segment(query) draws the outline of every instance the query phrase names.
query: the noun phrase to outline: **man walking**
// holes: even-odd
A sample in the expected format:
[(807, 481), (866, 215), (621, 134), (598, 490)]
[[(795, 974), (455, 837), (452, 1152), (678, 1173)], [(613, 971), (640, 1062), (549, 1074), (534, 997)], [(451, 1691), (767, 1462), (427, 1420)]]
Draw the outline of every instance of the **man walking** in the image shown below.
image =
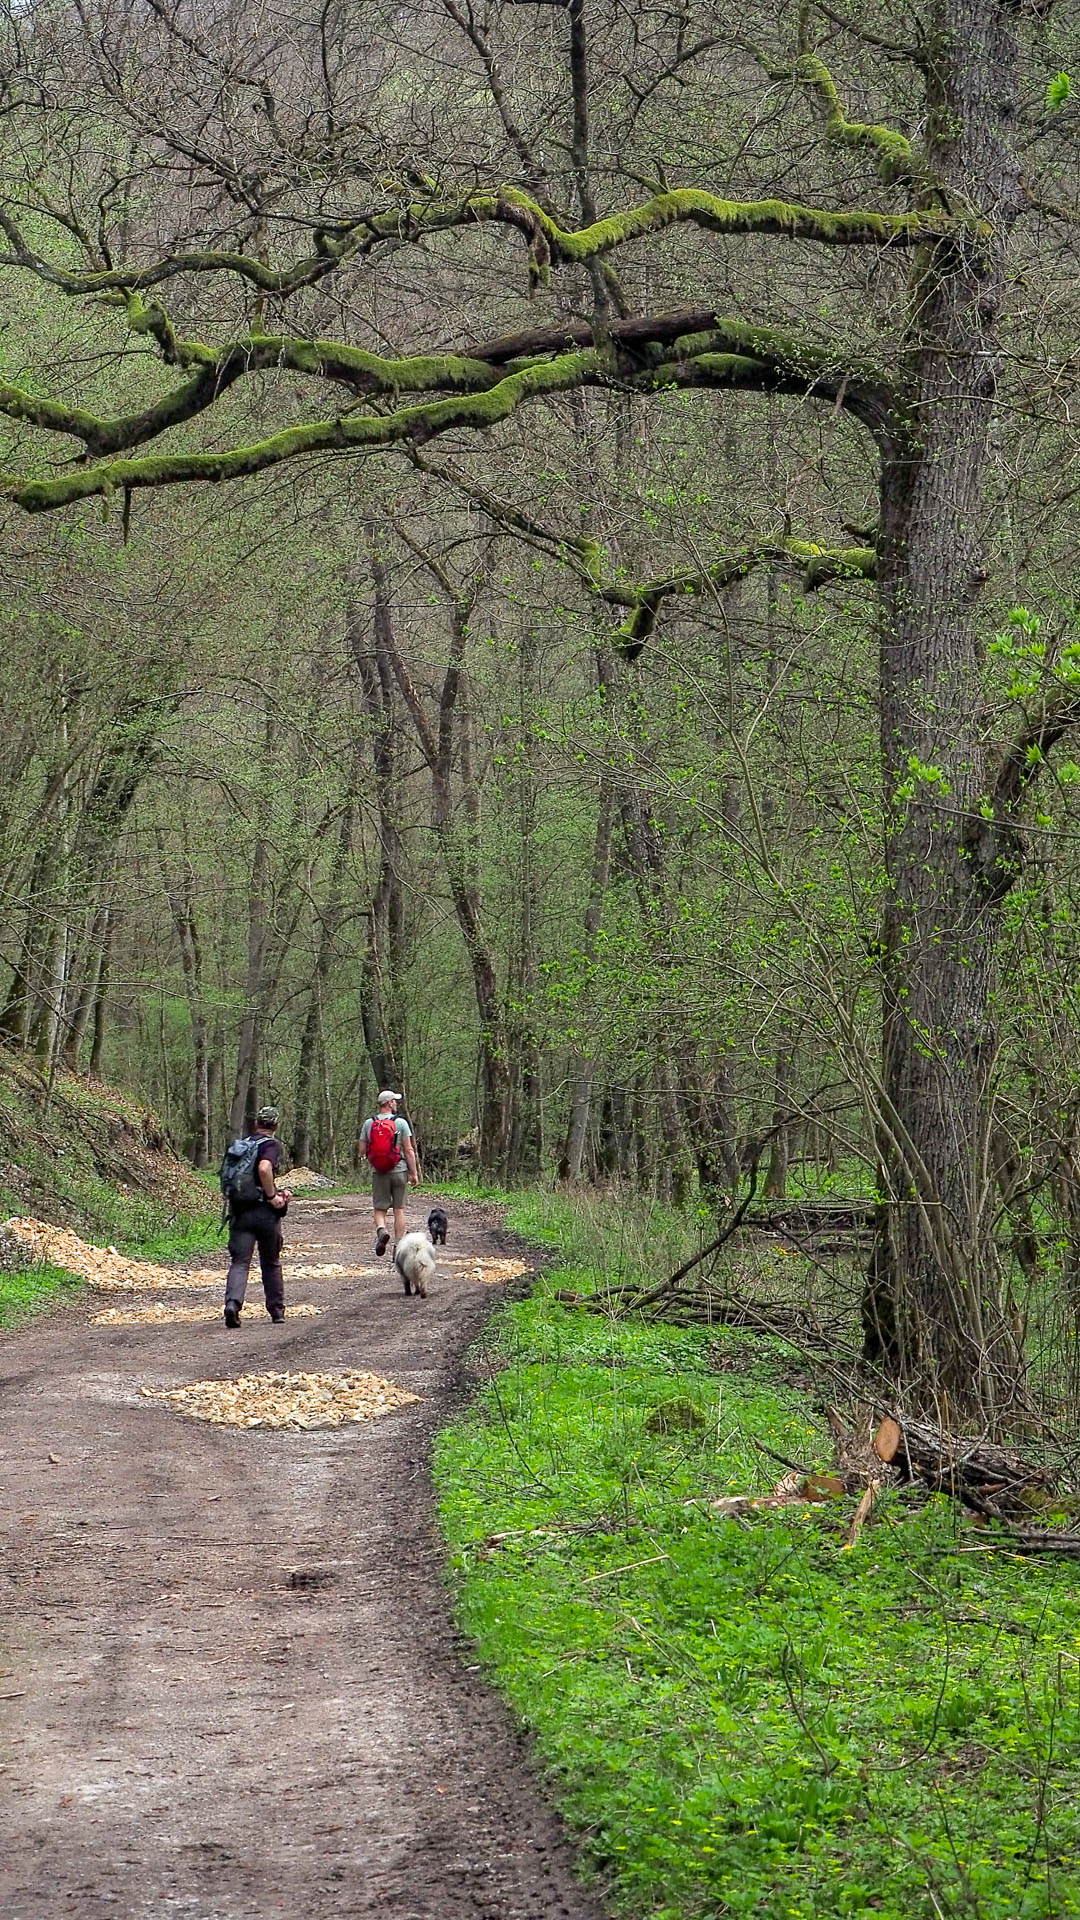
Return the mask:
[(266, 1106), (258, 1111), (254, 1135), (233, 1142), (224, 1159), (221, 1178), (230, 1227), (228, 1246), (231, 1262), (226, 1280), (224, 1318), (227, 1329), (239, 1327), (253, 1251), (258, 1247), (266, 1309), (274, 1323), (285, 1320), (284, 1286), (281, 1261), (282, 1241), (281, 1221), (291, 1196), (287, 1190), (278, 1190), (275, 1176), (283, 1148), (275, 1136), (280, 1118), (276, 1107)]
[(393, 1207), (395, 1242), (404, 1236), (407, 1226), (404, 1209), (406, 1183), (416, 1186), (419, 1180), (412, 1130), (408, 1122), (397, 1114), (397, 1105), (403, 1095), (385, 1089), (378, 1095), (377, 1114), (366, 1121), (361, 1134), (361, 1144), (372, 1168), (372, 1193), (376, 1256), (385, 1255), (390, 1236), (386, 1223), (387, 1208)]

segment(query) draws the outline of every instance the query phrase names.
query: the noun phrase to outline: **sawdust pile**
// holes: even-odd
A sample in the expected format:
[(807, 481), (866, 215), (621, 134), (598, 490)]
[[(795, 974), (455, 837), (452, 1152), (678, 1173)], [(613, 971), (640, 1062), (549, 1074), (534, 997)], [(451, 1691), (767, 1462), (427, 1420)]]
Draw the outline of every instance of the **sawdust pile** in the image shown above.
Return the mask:
[(294, 1191), (305, 1189), (330, 1189), (334, 1183), (330, 1178), (307, 1167), (299, 1167), (288, 1171), (287, 1175), (283, 1176), (282, 1184)]
[(339, 1277), (355, 1277), (367, 1272), (366, 1268), (336, 1263), (317, 1265), (297, 1265), (287, 1262), (286, 1269), (288, 1277), (305, 1279)]
[(520, 1260), (508, 1258), (485, 1258), (476, 1260), (468, 1270), (466, 1277), (477, 1283), (484, 1284), (499, 1284), (533, 1271), (528, 1264)]
[[(139, 1307), (106, 1309), (91, 1316), (91, 1324), (108, 1325), (164, 1324), (183, 1324), (213, 1322), (221, 1317), (221, 1309), (219, 1305), (177, 1306), (159, 1302)], [(298, 1303), (287, 1306), (288, 1317), (320, 1315), (323, 1310), (312, 1303)]]
[(92, 1286), (105, 1290), (133, 1290), (136, 1285), (157, 1287), (177, 1285), (178, 1276), (166, 1268), (134, 1260), (111, 1247), (95, 1247), (70, 1231), (33, 1218), (12, 1217), (0, 1224), (0, 1246), (5, 1256), (18, 1257), (27, 1262), (54, 1265), (86, 1279)]
[(403, 1405), (417, 1402), (419, 1397), (374, 1374), (356, 1371), (247, 1374), (228, 1380), (200, 1380), (176, 1389), (141, 1387), (142, 1396), (165, 1402), (183, 1414), (216, 1424), (249, 1428), (307, 1430), (373, 1419)]

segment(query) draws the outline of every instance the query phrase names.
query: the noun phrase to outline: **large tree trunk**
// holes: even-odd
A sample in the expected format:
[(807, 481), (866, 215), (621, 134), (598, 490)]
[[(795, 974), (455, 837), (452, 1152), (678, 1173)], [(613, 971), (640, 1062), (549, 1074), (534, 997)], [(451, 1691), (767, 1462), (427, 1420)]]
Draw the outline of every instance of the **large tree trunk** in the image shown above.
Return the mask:
[(238, 1040), (235, 1079), (229, 1117), (229, 1132), (234, 1138), (249, 1129), (257, 1109), (258, 1080), (259, 1028), (263, 1005), (268, 937), (267, 914), (267, 893), (269, 873), (268, 847), (265, 838), (259, 833), (254, 845), (248, 900), (248, 945), (244, 1008)]
[(79, 985), (73, 1004), (65, 1016), (65, 1028), (61, 1048), (62, 1063), (72, 1072), (77, 1071), (83, 1042), (92, 1016), (102, 958), (102, 948), (108, 917), (106, 882), (102, 892), (103, 896), (94, 914), (86, 939)]
[(541, 915), (540, 877), (535, 848), (538, 781), (536, 761), (536, 715), (539, 697), (535, 640), (527, 629), (518, 645), (519, 743), (517, 778), (517, 836), (520, 855), (520, 909), (517, 949), (511, 983), (511, 1002), (515, 1009), (510, 1026), (512, 1045), (512, 1108), (506, 1177), (512, 1181), (537, 1177), (543, 1153), (542, 1068), (537, 1020), (538, 946)]
[[(342, 894), (346, 864), (352, 849), (355, 818), (355, 805), (351, 792), (342, 817), (325, 904), (320, 917), (316, 956), (307, 1011), (299, 1048), (295, 1090), (291, 1155), (294, 1165), (305, 1166), (310, 1163), (312, 1152), (311, 1116), (324, 1002), (333, 967), (342, 910)], [(355, 789), (355, 779), (349, 784)]]
[(931, 141), (932, 160), (960, 207), (974, 207), (987, 227), (928, 249), (914, 286), (903, 419), (883, 453), (879, 574), (882, 598), (881, 709), (888, 892), (884, 923), (883, 1093), (880, 1106), (883, 1180), (888, 1203), (873, 1259), (865, 1306), (868, 1351), (924, 1396), (947, 1395), (952, 1406), (991, 1415), (1014, 1391), (1017, 1360), (1002, 1307), (991, 1234), (989, 1074), (994, 1051), (992, 1008), (996, 920), (1002, 881), (983, 845), (986, 774), (981, 737), (981, 656), (974, 611), (984, 576), (978, 541), (995, 386), (995, 330), (1002, 296), (1005, 241), (1018, 203), (1018, 175), (1005, 135), (1016, 103), (1015, 51), (1005, 6), (993, 0), (940, 0), (933, 47), (940, 95)]
[(116, 909), (109, 907), (102, 939), (101, 963), (98, 971), (91, 1027), (91, 1048), (89, 1062), (89, 1076), (96, 1079), (102, 1076), (103, 1054), (111, 975), (112, 958), (117, 926)]
[(186, 857), (182, 885), (170, 883), (166, 865), (164, 839), (159, 832), (157, 839), (162, 878), (179, 947), (192, 1036), (192, 1083), (189, 1113), (189, 1151), (192, 1164), (198, 1168), (208, 1166), (210, 1157), (211, 1099), (208, 1029), (203, 988), (202, 950), (194, 904), (194, 874)]
[[(609, 876), (613, 832), (614, 798), (612, 782), (607, 776), (601, 776), (588, 899), (584, 918), (583, 961), (586, 972), (578, 1019), (587, 1016), (589, 997), (589, 976), (594, 965)], [(595, 1064), (591, 1053), (583, 1048), (576, 1058), (573, 1071), (570, 1111), (565, 1144), (559, 1166), (559, 1179), (575, 1181), (580, 1178), (591, 1109)]]
[(389, 581), (374, 529), (370, 531), (370, 563), (375, 592), (370, 646), (359, 611), (349, 614), (348, 641), (361, 681), (370, 721), (375, 792), (378, 815), (379, 857), (376, 881), (367, 914), (367, 934), (360, 972), (359, 1006), (366, 1048), (377, 1088), (403, 1089), (404, 1047), (402, 1015), (402, 981), (405, 959), (404, 912), (402, 879), (403, 853), (401, 830), (400, 742), (395, 698), (393, 614)]

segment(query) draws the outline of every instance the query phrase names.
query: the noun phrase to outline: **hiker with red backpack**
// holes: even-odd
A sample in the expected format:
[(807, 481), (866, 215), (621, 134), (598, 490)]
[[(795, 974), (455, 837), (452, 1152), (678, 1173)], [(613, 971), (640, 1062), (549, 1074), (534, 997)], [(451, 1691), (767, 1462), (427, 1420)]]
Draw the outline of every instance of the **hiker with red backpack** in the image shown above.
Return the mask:
[(375, 1231), (375, 1253), (382, 1258), (391, 1237), (386, 1222), (387, 1208), (393, 1208), (395, 1242), (403, 1237), (407, 1229), (404, 1207), (406, 1184), (418, 1185), (419, 1175), (412, 1132), (409, 1122), (397, 1114), (397, 1106), (403, 1095), (385, 1089), (379, 1094), (376, 1114), (365, 1122), (361, 1135), (361, 1145), (372, 1168), (372, 1196)]

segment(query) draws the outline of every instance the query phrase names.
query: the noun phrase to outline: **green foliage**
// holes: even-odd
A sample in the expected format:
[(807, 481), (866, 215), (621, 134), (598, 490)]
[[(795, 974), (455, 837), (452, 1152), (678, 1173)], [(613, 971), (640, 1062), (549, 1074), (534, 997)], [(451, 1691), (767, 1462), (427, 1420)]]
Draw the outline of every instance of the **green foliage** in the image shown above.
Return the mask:
[(144, 1215), (142, 1229), (120, 1236), (123, 1250), (150, 1261), (166, 1263), (220, 1250), (223, 1244), (219, 1207), (216, 1212), (202, 1216), (167, 1216), (162, 1225), (154, 1225), (154, 1214)]
[(178, 1253), (193, 1245), (210, 1246), (214, 1203), (210, 1185), (177, 1160), (153, 1118), (139, 1104), (116, 1089), (57, 1071), (50, 1087), (33, 1065), (23, 1058), (0, 1051), (0, 1116), (7, 1148), (0, 1189), (0, 1217), (27, 1214), (58, 1222), (100, 1242), (117, 1244), (132, 1252), (159, 1245), (165, 1255), (179, 1234)]
[(1062, 71), (1049, 81), (1046, 90), (1046, 105), (1053, 109), (1061, 108), (1070, 97), (1072, 90), (1070, 77), (1067, 72)]
[[(813, 1467), (829, 1463), (829, 1437), (801, 1389), (784, 1384), (793, 1356), (780, 1344), (721, 1329), (707, 1333), (564, 1311), (551, 1291), (590, 1285), (596, 1270), (573, 1264), (550, 1274), (529, 1299), (504, 1309), (485, 1340), (491, 1380), (477, 1407), (440, 1436), (435, 1470), (459, 1616), (488, 1670), (534, 1736), (561, 1803), (617, 1914), (674, 1920), (741, 1914), (763, 1920), (931, 1920), (943, 1914), (1005, 1920), (1062, 1920), (1079, 1913), (1080, 1603), (1068, 1566), (1003, 1553), (984, 1535), (973, 1550), (952, 1502), (887, 1494), (855, 1548), (845, 1548), (851, 1501), (753, 1514), (744, 1525), (708, 1511), (718, 1494), (765, 1492), (782, 1471), (774, 1452)], [(512, 1208), (533, 1239), (553, 1232), (557, 1205), (533, 1195)], [(577, 1244), (596, 1253), (603, 1227), (570, 1223)], [(612, 1207), (607, 1232), (624, 1271), (624, 1224)]]
[(73, 1301), (84, 1292), (84, 1282), (60, 1268), (42, 1265), (19, 1272), (0, 1272), (0, 1328), (12, 1328), (46, 1309)]

